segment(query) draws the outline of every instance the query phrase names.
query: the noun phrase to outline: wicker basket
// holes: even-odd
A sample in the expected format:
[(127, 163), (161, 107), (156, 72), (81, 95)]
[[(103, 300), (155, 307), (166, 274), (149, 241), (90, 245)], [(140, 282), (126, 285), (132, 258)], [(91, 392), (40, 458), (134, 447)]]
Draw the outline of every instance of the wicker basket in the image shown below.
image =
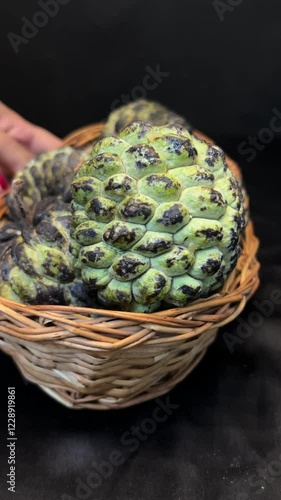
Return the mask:
[[(204, 356), (208, 347), (215, 339), (218, 328), (234, 320), (241, 312), (259, 284), (258, 274), (259, 264), (256, 258), (258, 241), (254, 233), (252, 222), (248, 222), (243, 239), (243, 250), (236, 267), (220, 292), (207, 299), (194, 301), (188, 307), (171, 309), (151, 314), (132, 313), (108, 310), (61, 306), (27, 306), (0, 298), (0, 349), (11, 356), (26, 379), (37, 384), (47, 393), (61, 403), (71, 408), (114, 409), (130, 406), (165, 394), (188, 375)], [(87, 148), (91, 142), (100, 135), (103, 125), (92, 125), (79, 130), (66, 137), (65, 144)], [(0, 199), (0, 219), (4, 218), (6, 213), (5, 196)], [(231, 167), (237, 176), (241, 174), (236, 164), (228, 159)]]

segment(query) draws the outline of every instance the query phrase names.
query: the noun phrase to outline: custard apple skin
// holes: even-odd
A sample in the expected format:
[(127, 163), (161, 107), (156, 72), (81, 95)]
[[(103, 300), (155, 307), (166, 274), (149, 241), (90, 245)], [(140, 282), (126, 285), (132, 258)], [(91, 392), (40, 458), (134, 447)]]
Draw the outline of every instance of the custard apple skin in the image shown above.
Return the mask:
[(245, 224), (245, 211), (241, 188), (226, 162), (224, 153), (218, 146), (212, 145), (194, 136), (185, 128), (175, 124), (158, 126), (143, 122), (134, 122), (123, 129), (117, 137), (110, 136), (102, 139), (94, 145), (90, 158), (76, 172), (72, 185), (73, 237), (79, 246), (74, 251), (83, 281), (89, 289), (98, 290), (98, 298), (103, 306), (139, 312), (151, 312), (163, 307), (177, 306), (182, 307), (192, 300), (207, 296), (222, 286), (227, 277), (235, 266), (241, 250), (241, 237)]
[(88, 291), (80, 278), (80, 271), (76, 268), (73, 256), (68, 249), (71, 248), (73, 253), (76, 243), (71, 237), (70, 233), (72, 228), (69, 195), (69, 187), (78, 163), (85, 160), (88, 156), (82, 151), (66, 146), (56, 150), (39, 154), (27, 164), (23, 170), (16, 175), (13, 181), (11, 192), (6, 199), (9, 209), (8, 217), (5, 221), (1, 221), (0, 234), (0, 257), (1, 261), (0, 280), (0, 295), (9, 299), (28, 304), (87, 305), (94, 302), (93, 296), (89, 299)]
[(156, 125), (177, 124), (183, 126), (188, 130), (192, 130), (191, 125), (181, 116), (157, 102), (152, 101), (148, 101), (144, 99), (140, 99), (136, 101), (131, 102), (112, 111), (107, 119), (103, 132), (103, 136), (107, 136), (119, 134), (126, 126), (136, 121), (148, 122)]
[(13, 180), (11, 193), (7, 196), (7, 204), (9, 208), (10, 215), (13, 219), (18, 220), (18, 216), (14, 208), (19, 206), (14, 196), (20, 197), (22, 205), (32, 213), (35, 207), (43, 200), (47, 199), (48, 204), (51, 198), (55, 200), (67, 198), (67, 186), (70, 186), (75, 169), (79, 163), (84, 161), (88, 157), (83, 151), (67, 146), (65, 146), (55, 150), (38, 154), (31, 160), (27, 163), (23, 170), (17, 173)]
[[(71, 245), (72, 240), (70, 234), (72, 227), (70, 205), (61, 200), (55, 201), (45, 199), (44, 203), (36, 204), (34, 217), (30, 220), (30, 212), (22, 213), (22, 218), (20, 222), (21, 229), (14, 223), (7, 220), (0, 227), (0, 258), (1, 262), (0, 277), (0, 296), (19, 302), (27, 304), (52, 304), (85, 306), (94, 303), (93, 293), (89, 297), (89, 291), (85, 286), (80, 277), (80, 271), (76, 267), (74, 258), (70, 250), (74, 251)], [(15, 195), (15, 203), (19, 203), (19, 199)], [(73, 241), (74, 248), (77, 242)]]

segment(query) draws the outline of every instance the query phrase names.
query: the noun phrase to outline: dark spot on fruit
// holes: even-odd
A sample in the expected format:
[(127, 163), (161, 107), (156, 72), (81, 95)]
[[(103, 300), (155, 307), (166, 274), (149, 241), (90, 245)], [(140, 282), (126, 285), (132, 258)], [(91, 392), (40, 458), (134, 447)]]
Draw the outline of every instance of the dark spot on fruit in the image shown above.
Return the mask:
[(65, 298), (63, 286), (53, 285), (55, 286), (46, 286), (39, 282), (36, 282), (36, 290), (37, 294), (36, 298), (30, 301), (31, 304), (54, 305), (68, 305)]
[(145, 267), (144, 266), (143, 262), (140, 261), (136, 259), (134, 259), (130, 257), (123, 257), (123, 259), (119, 261), (115, 268), (115, 271), (117, 275), (124, 278), (128, 278), (131, 275), (137, 274), (139, 271), (139, 266)]
[(99, 214), (105, 210), (103, 203), (97, 198), (94, 198), (90, 203), (90, 208), (94, 213)]
[(121, 213), (123, 217), (127, 219), (137, 217), (142, 217), (145, 221), (152, 216), (152, 212), (151, 208), (148, 202), (143, 202), (137, 199), (138, 198), (134, 198), (130, 200), (129, 200), (125, 206), (121, 209)]
[(178, 155), (178, 157), (181, 153), (181, 150), (183, 146), (184, 143), (183, 140), (176, 138), (170, 137), (166, 138), (169, 140), (170, 146), (169, 145), (168, 150), (170, 153), (174, 153)]
[(234, 220), (236, 223), (239, 230), (242, 230), (244, 228), (245, 224), (245, 219), (242, 215), (238, 214), (234, 216)]
[(229, 273), (235, 269), (238, 258), (238, 256), (236, 255), (232, 257), (230, 261), (230, 266)]
[(157, 253), (170, 249), (173, 244), (173, 241), (169, 240), (169, 241), (160, 238), (156, 238), (156, 239), (146, 244), (142, 244), (138, 246), (137, 250), (143, 252), (149, 252), (157, 254)]
[(164, 212), (162, 218), (158, 219), (157, 222), (164, 225), (164, 226), (168, 226), (178, 224), (183, 222), (183, 217), (181, 209), (181, 205), (175, 204)]
[(191, 297), (195, 297), (199, 292), (200, 290), (200, 286), (194, 288), (187, 285), (184, 285), (180, 287), (179, 290), (184, 294)]
[(60, 261), (58, 262), (54, 262), (54, 260), (50, 254), (48, 255), (47, 255), (43, 264), (42, 263), (42, 267), (45, 271), (47, 275), (51, 276), (55, 276), (59, 281), (64, 282), (68, 282), (73, 280), (74, 278), (74, 274), (72, 270), (67, 265)]
[(171, 268), (173, 266), (177, 259), (175, 258), (177, 257), (172, 257), (174, 258), (168, 258), (166, 261), (166, 267)]
[(212, 190), (211, 189), (210, 196), (210, 201), (213, 203), (217, 204), (217, 206), (223, 206), (224, 204), (224, 203), (223, 199), (221, 195), (218, 191)]
[(229, 250), (234, 250), (236, 247), (239, 241), (239, 236), (237, 231), (234, 230), (236, 229), (231, 228), (230, 232), (231, 234), (230, 239), (230, 243), (228, 247)]
[(82, 257), (81, 261), (85, 263), (90, 262), (97, 262), (102, 258), (104, 257), (105, 253), (98, 247), (93, 250), (87, 251), (85, 255), (85, 257)]
[(222, 258), (220, 260), (209, 258), (208, 258), (206, 262), (201, 266), (202, 271), (208, 275), (212, 275), (214, 274), (220, 269)]
[(149, 123), (142, 122), (142, 125), (140, 129), (138, 134), (138, 138), (141, 139), (145, 134), (145, 133), (149, 131), (152, 127)]
[(106, 230), (104, 234), (104, 240), (109, 243), (114, 244), (122, 243), (126, 243), (129, 245), (135, 242), (136, 238), (136, 230), (123, 225), (117, 223)]
[(186, 263), (185, 269), (188, 269), (190, 267), (191, 263), (190, 258), (188, 256), (184, 255), (181, 258), (180, 256), (180, 261), (182, 261)]
[(57, 242), (58, 246), (60, 246), (66, 242), (66, 241), (62, 233), (56, 228), (51, 220), (45, 220), (47, 221), (43, 221), (38, 225), (36, 230), (38, 235), (43, 239), (44, 239), (48, 242)]
[(131, 189), (131, 186), (129, 177), (125, 177), (124, 176), (122, 184), (121, 182), (116, 182), (113, 178), (109, 179), (108, 183), (105, 188), (105, 191), (107, 191), (124, 190), (127, 191)]
[(15, 262), (22, 269), (28, 274), (31, 276), (35, 276), (39, 273), (38, 272), (36, 268), (36, 265), (33, 260), (26, 255), (25, 247), (25, 243), (18, 243), (13, 246), (12, 254)]
[(213, 174), (205, 172), (198, 172), (195, 177), (195, 179), (199, 181), (208, 180), (212, 182), (214, 181), (214, 177)]
[(94, 303), (95, 303), (94, 299), (93, 294), (89, 294), (88, 285), (87, 287), (80, 281), (75, 280), (74, 282), (69, 285), (69, 290), (72, 296), (73, 297), (78, 300), (78, 305), (88, 306), (92, 306), (92, 308)]
[(241, 250), (241, 245), (239, 244), (235, 250), (235, 251), (231, 257), (230, 261), (231, 265), (231, 269), (232, 271), (235, 267), (239, 256), (240, 256)]
[(105, 186), (105, 191), (120, 189), (122, 186), (122, 184), (114, 181), (113, 179), (110, 179), (106, 187)]
[(151, 296), (155, 297), (156, 296), (161, 292), (166, 285), (167, 281), (163, 275), (157, 274), (154, 279), (155, 280), (154, 285), (154, 292)]
[(224, 279), (225, 268), (224, 267), (220, 269), (217, 274), (215, 278), (216, 283), (221, 283)]
[(174, 256), (170, 258), (166, 259), (166, 267), (169, 268), (173, 267), (173, 265), (178, 263), (180, 261), (185, 263), (185, 268), (186, 270), (190, 267), (191, 263), (189, 258), (190, 257), (185, 254), (181, 256), (180, 257), (181, 249), (178, 248), (174, 253)]
[(103, 169), (105, 166), (105, 164), (108, 164), (118, 160), (118, 155), (114, 153), (110, 153), (110, 155), (102, 153), (99, 153), (95, 158), (95, 159), (98, 163), (99, 164), (95, 164), (95, 168), (96, 168), (99, 170)]
[(82, 190), (85, 192), (91, 192), (93, 191), (94, 179), (88, 179), (87, 181), (83, 180), (76, 180), (72, 185), (73, 190), (76, 192), (80, 191), (78, 190)]
[(121, 303), (128, 300), (128, 295), (125, 293), (119, 290), (117, 290), (116, 293), (118, 302), (122, 302)]
[(211, 167), (213, 167), (217, 160), (218, 161), (220, 159), (224, 160), (225, 156), (222, 150), (210, 146), (208, 149), (207, 154), (207, 156), (205, 160), (207, 164)]
[(77, 241), (80, 241), (85, 238), (88, 239), (92, 239), (96, 238), (98, 233), (97, 232), (94, 228), (86, 228), (88, 229), (84, 229), (77, 232), (76, 235)]
[(96, 230), (92, 228), (89, 228), (87, 229), (82, 232), (83, 236), (90, 237), (90, 238), (94, 238), (98, 235), (97, 234)]
[[(137, 137), (140, 139), (145, 135), (145, 133), (149, 131), (152, 127), (150, 123), (147, 123), (139, 120), (135, 120), (128, 128), (128, 130), (130, 134), (136, 132), (134, 131), (138, 131)], [(139, 110), (134, 108), (134, 111), (137, 112)], [(126, 120), (127, 122), (127, 117)], [(154, 120), (149, 120), (152, 121)]]
[(136, 153), (139, 159), (136, 161), (136, 165), (139, 169), (146, 168), (148, 163), (149, 164), (155, 164), (158, 160), (159, 162), (160, 158), (158, 154), (151, 146), (140, 144), (141, 145), (136, 145), (131, 147), (127, 152), (130, 153), (134, 154)]
[(195, 151), (191, 144), (191, 141), (188, 139), (182, 139), (178, 137), (168, 136), (166, 136), (166, 140), (168, 143), (168, 152), (172, 154), (177, 154), (175, 155), (180, 156), (184, 150), (188, 152), (188, 155), (192, 157), (195, 155)]
[(211, 240), (215, 239), (219, 241), (221, 241), (223, 237), (223, 234), (221, 230), (215, 230), (211, 228), (207, 228), (209, 229), (204, 229), (196, 231), (195, 235), (196, 237), (200, 237), (200, 235), (204, 235), (206, 238), (206, 239)]
[(147, 177), (146, 181), (149, 186), (155, 184), (155, 183), (157, 184), (161, 182), (161, 183), (165, 184), (165, 189), (168, 189), (172, 187), (174, 183), (171, 179), (163, 175), (149, 175), (151, 176)]
[[(100, 155), (102, 154), (98, 155), (97, 154), (96, 159), (98, 163), (99, 164), (95, 165), (95, 169), (96, 167), (99, 171), (100, 170), (104, 168), (104, 164), (100, 163), (102, 160), (102, 155)], [(105, 161), (103, 162), (108, 163), (108, 160), (106, 159), (103, 160)]]
[(110, 207), (110, 205), (105, 205), (102, 200), (98, 198), (93, 198), (89, 203), (87, 207), (87, 211), (88, 213), (92, 213), (99, 217), (104, 217), (108, 219), (110, 217), (114, 215), (115, 210), (115, 206), (113, 203)]

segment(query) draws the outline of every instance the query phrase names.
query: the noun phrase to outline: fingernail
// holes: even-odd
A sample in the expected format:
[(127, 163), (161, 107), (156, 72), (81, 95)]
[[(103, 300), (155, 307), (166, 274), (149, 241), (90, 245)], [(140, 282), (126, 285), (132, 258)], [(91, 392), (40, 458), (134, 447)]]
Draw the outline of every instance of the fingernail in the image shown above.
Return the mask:
[(7, 182), (5, 178), (1, 173), (0, 176), (0, 187), (3, 191), (4, 190), (8, 188), (8, 186)]

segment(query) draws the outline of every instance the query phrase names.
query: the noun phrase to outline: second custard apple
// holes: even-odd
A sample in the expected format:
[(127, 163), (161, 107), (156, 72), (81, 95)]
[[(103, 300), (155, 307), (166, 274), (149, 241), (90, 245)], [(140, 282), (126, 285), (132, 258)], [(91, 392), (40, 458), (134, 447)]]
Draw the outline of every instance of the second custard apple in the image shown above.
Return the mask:
[(88, 290), (80, 279), (80, 271), (76, 267), (75, 259), (69, 250), (77, 244), (71, 238), (70, 234), (71, 228), (71, 214), (69, 205), (60, 200), (54, 201), (49, 200), (49, 204), (38, 203), (35, 208), (35, 212), (32, 218), (29, 212), (25, 213), (20, 199), (15, 197), (15, 203), (20, 204), (22, 208), (17, 208), (17, 213), (22, 215), (18, 229), (16, 224), (7, 220), (0, 227), (0, 258), (1, 262), (0, 277), (0, 296), (19, 302), (30, 304), (52, 304), (85, 306), (94, 303), (94, 295), (89, 296)]
[(132, 311), (152, 311), (164, 306), (184, 306), (193, 299), (203, 297), (220, 288), (235, 265), (241, 250), (240, 242), (245, 223), (245, 212), (240, 185), (227, 165), (223, 151), (219, 148), (195, 137), (186, 129), (177, 125), (157, 126), (141, 122), (135, 122), (126, 127), (117, 137), (106, 137), (94, 145), (90, 158), (76, 173), (72, 184), (73, 236), (81, 249), (75, 253), (84, 283), (90, 288), (98, 290), (98, 298), (105, 307), (116, 307)]
[(150, 101), (143, 99), (139, 99), (139, 100), (132, 102), (118, 108), (110, 113), (109, 117), (108, 117), (103, 130), (103, 136), (106, 136), (118, 134), (124, 127), (135, 121), (142, 121), (151, 123), (158, 126), (175, 124), (183, 126), (189, 130), (191, 130), (191, 125), (189, 125), (183, 117), (172, 111), (158, 102)]
[(26, 211), (33, 212), (36, 206), (44, 200), (49, 204), (52, 197), (54, 201), (65, 198), (73, 176), (75, 169), (80, 162), (85, 160), (88, 156), (82, 151), (68, 146), (64, 146), (55, 150), (38, 154), (26, 164), (23, 170), (17, 173), (13, 181), (11, 193), (7, 196), (7, 202), (9, 209), (10, 217), (17, 221), (19, 216), (15, 211), (15, 207), (18, 208), (19, 204), (15, 197), (20, 198), (21, 203)]
[(26, 165), (24, 169), (15, 178), (8, 198), (9, 212), (6, 220), (0, 220), (0, 258), (1, 262), (0, 277), (0, 296), (28, 304), (57, 304), (86, 305), (94, 303), (94, 298), (88, 296), (88, 291), (79, 277), (80, 273), (75, 264), (75, 259), (68, 249), (77, 244), (71, 238), (71, 215), (69, 203), (65, 202), (75, 168), (86, 155), (81, 151), (68, 147), (63, 147), (56, 150), (38, 155)]

